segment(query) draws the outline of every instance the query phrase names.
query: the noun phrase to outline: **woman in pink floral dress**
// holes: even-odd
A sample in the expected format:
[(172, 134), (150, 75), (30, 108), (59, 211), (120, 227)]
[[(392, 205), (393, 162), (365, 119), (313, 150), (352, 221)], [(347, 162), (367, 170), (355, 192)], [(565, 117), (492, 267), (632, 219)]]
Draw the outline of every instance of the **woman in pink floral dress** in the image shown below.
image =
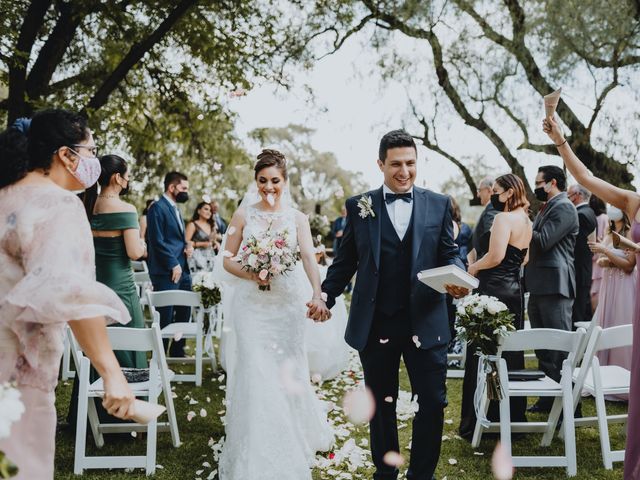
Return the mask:
[(82, 204), (72, 192), (88, 187), (94, 176), (93, 163), (95, 148), (92, 136), (82, 116), (62, 110), (49, 110), (35, 114), (29, 129), (27, 121), (18, 122), (0, 135), (0, 156), (3, 162), (0, 172), (0, 315), (0, 382), (15, 381), (26, 409), (20, 420), (13, 424), (9, 438), (0, 441), (0, 450), (19, 467), (18, 479), (49, 480), (54, 478), (54, 450), (56, 418), (54, 393), (63, 346), (64, 327), (68, 322), (83, 349), (105, 381), (104, 405), (110, 413), (126, 419), (132, 414), (133, 396), (123, 376), (109, 343), (105, 326), (105, 318), (124, 323), (128, 321), (127, 309), (112, 291), (95, 281), (94, 253), (91, 232)]
[[(556, 146), (567, 168), (579, 184), (584, 186), (603, 200), (623, 211), (632, 220), (631, 229), (631, 236), (634, 242), (640, 242), (640, 193), (620, 188), (594, 176), (573, 152), (558, 123), (552, 118), (545, 118), (543, 122), (543, 131), (547, 133)], [(631, 387), (629, 396), (627, 440), (625, 449), (624, 470), (624, 480), (640, 480), (640, 425), (640, 296), (636, 293), (636, 298), (634, 311), (632, 319), (633, 327), (633, 345), (631, 367)], [(640, 259), (639, 253), (636, 259)]]

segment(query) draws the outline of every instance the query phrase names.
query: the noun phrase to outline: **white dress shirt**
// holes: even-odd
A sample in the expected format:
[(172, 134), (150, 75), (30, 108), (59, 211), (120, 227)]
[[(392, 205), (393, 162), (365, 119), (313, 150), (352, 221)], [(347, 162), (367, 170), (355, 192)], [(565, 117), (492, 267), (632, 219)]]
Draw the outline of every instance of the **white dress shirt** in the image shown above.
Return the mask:
[(385, 198), (387, 193), (395, 193), (383, 183), (383, 201), (386, 207), (387, 212), (399, 238), (402, 240), (405, 235), (411, 220), (412, 211), (414, 202), (414, 196), (413, 187), (406, 193), (411, 193), (412, 197), (412, 202), (407, 202), (401, 199), (399, 199), (389, 204), (386, 203)]
[(169, 196), (165, 193), (164, 192), (163, 196), (170, 204), (173, 208), (177, 217), (181, 232), (185, 231), (184, 230), (184, 223), (179, 210), (175, 201)]

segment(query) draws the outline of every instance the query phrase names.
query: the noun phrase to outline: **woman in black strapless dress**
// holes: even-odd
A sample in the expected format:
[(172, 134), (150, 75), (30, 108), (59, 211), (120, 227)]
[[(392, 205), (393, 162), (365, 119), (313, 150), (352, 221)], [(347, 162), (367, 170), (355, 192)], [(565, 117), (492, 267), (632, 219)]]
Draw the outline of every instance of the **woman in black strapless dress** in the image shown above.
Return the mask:
[[(512, 173), (497, 178), (493, 188), (492, 202), (495, 208), (502, 213), (496, 215), (491, 232), (487, 232), (481, 241), (488, 245), (487, 254), (477, 262), (469, 266), (469, 272), (480, 280), (477, 293), (495, 297), (506, 305), (514, 317), (513, 324), (516, 329), (522, 329), (524, 325), (524, 295), (521, 279), (521, 270), (527, 258), (527, 247), (530, 241), (532, 229), (527, 213), (528, 203), (522, 181)], [(460, 429), (460, 435), (468, 440), (472, 438), (476, 422), (474, 403), (478, 363), (478, 356), (474, 354), (475, 346), (469, 343), (464, 375)], [(526, 422), (526, 397), (515, 397), (510, 399), (511, 422)], [(503, 356), (507, 363), (509, 370), (524, 369), (524, 352), (504, 352)], [(486, 417), (492, 421), (499, 421), (499, 402), (492, 401)]]

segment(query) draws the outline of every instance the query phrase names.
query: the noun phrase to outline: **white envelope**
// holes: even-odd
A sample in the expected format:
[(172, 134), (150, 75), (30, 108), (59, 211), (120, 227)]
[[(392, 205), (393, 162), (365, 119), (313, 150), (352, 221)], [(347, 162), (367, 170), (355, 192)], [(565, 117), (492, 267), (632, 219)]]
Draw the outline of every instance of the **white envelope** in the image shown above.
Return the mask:
[(439, 267), (422, 271), (418, 273), (418, 279), (425, 284), (435, 290), (441, 293), (446, 293), (445, 285), (452, 285), (465, 288), (472, 290), (478, 287), (479, 280), (455, 265), (446, 265), (448, 266)]

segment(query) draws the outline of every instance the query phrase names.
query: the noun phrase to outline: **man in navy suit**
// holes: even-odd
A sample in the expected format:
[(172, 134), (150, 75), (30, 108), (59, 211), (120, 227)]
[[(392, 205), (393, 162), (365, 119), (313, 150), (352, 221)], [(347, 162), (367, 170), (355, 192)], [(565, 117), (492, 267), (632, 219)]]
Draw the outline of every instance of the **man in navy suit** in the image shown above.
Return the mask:
[[(378, 189), (346, 200), (347, 219), (340, 247), (322, 286), (323, 291), (327, 296), (327, 307), (331, 308), (350, 280), (357, 273), (345, 338), (349, 345), (358, 350), (363, 368), (366, 386), (371, 390), (376, 402), (375, 414), (370, 423), (372, 457), (376, 468), (374, 479), (397, 479), (398, 469), (384, 463), (383, 458), (388, 451), (399, 452), (396, 418), (400, 359), (404, 359), (412, 389), (419, 406), (413, 422), (412, 453), (406, 478), (412, 480), (432, 480), (439, 457), (446, 400), (446, 356), (450, 333), (445, 296), (418, 281), (417, 274), (423, 270), (450, 264), (463, 268), (454, 239), (450, 198), (415, 186), (417, 151), (412, 137), (401, 129), (385, 134), (380, 143), (378, 165), (384, 176), (384, 185)], [(310, 303), (309, 315), (317, 321), (326, 318), (321, 304)], [(463, 288), (450, 286), (448, 290), (455, 298), (469, 293)]]
[[(150, 276), (154, 291), (177, 290), (191, 291), (191, 279), (187, 262), (187, 257), (191, 255), (192, 249), (186, 242), (184, 230), (185, 225), (177, 204), (187, 202), (189, 184), (186, 176), (178, 172), (170, 172), (165, 176), (164, 183), (165, 191), (161, 198), (152, 204), (147, 215), (147, 232), (148, 256), (147, 260)], [(190, 307), (175, 307), (170, 306), (159, 308), (161, 328), (173, 322), (189, 322), (190, 312)], [(168, 354), (173, 357), (184, 357), (184, 340), (173, 340)]]
[(333, 236), (333, 252), (334, 258), (340, 245), (344, 233), (344, 229), (346, 225), (346, 218), (347, 214), (346, 207), (343, 206), (341, 210), (341, 216), (336, 219), (333, 224), (331, 232)]

